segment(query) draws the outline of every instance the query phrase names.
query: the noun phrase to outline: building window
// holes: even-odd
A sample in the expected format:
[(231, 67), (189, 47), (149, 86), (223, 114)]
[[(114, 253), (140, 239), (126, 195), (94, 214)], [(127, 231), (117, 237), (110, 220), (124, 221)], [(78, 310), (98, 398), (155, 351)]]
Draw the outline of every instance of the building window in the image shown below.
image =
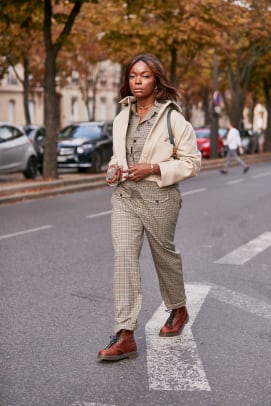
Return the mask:
[(107, 79), (105, 78), (101, 78), (100, 83), (101, 86), (106, 86), (107, 84)]
[(73, 69), (71, 76), (71, 80), (72, 84), (77, 85), (78, 85), (79, 81), (79, 75), (78, 71), (74, 70)]
[(8, 67), (7, 72), (7, 84), (10, 85), (17, 85), (17, 79), (15, 74), (12, 68), (13, 67)]
[(118, 64), (114, 64), (112, 69), (113, 69), (112, 79), (112, 83), (113, 87), (119, 87), (120, 85), (120, 66)]
[(106, 120), (107, 116), (106, 115), (106, 98), (102, 97), (100, 100), (99, 109), (99, 116), (100, 120)]
[(8, 105), (8, 122), (13, 123), (14, 123), (15, 115), (15, 101), (13, 100), (9, 100)]
[(77, 121), (78, 119), (78, 101), (76, 97), (72, 97), (71, 102), (71, 121)]

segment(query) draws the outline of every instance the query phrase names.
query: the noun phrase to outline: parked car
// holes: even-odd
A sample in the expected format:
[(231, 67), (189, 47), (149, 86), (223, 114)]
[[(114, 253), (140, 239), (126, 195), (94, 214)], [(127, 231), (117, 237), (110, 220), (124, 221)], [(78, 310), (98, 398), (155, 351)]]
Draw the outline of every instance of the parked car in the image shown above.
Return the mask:
[[(197, 146), (201, 153), (203, 158), (209, 158), (211, 154), (211, 129), (206, 127), (201, 127), (199, 128), (195, 128), (195, 130), (197, 141)], [(223, 156), (223, 147), (224, 147), (222, 138), (218, 133), (218, 152), (219, 156)]]
[(4, 123), (0, 123), (0, 173), (22, 172), (26, 178), (35, 178), (37, 174), (37, 155), (31, 141), (29, 139), (25, 133), (22, 127), (17, 126), (12, 124)]
[(59, 168), (76, 168), (80, 172), (90, 171), (95, 172), (101, 172), (103, 165), (107, 164), (112, 154), (112, 122), (100, 122), (84, 122), (74, 123), (64, 128), (58, 135), (57, 162)]
[(45, 131), (45, 127), (40, 125), (25, 125), (23, 127), (27, 135), (32, 142), (37, 154), (38, 162), (38, 169), (42, 175), (43, 171), (43, 159), (44, 147)]

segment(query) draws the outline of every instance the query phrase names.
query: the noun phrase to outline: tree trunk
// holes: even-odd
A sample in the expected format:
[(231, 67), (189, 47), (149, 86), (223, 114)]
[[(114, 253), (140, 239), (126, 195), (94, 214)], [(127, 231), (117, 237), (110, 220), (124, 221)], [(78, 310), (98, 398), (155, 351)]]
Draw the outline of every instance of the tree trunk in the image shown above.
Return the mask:
[(235, 126), (240, 129), (242, 127), (243, 123), (243, 119), (244, 99), (244, 95), (238, 90), (236, 91), (232, 91), (231, 94), (231, 105), (229, 114), (230, 120), (234, 125)]
[(170, 76), (170, 80), (173, 85), (176, 85), (177, 83), (176, 73), (177, 67), (177, 51), (175, 47), (170, 50), (171, 58)]
[(31, 119), (29, 107), (29, 62), (27, 57), (24, 57), (23, 62), (24, 73), (23, 84), (23, 100), (25, 119), (25, 123), (26, 125), (30, 125), (31, 123)]
[(89, 96), (89, 92), (90, 86), (88, 76), (86, 75), (80, 82), (80, 86), (79, 86), (82, 97), (86, 110), (87, 116), (87, 120), (90, 121), (92, 120), (91, 115), (91, 113), (89, 103), (90, 99)]
[(44, 149), (43, 168), (43, 177), (53, 179), (57, 178), (57, 143), (56, 145), (58, 126), (58, 100), (56, 90), (56, 84), (55, 80), (56, 76), (56, 61), (58, 53), (70, 33), (76, 17), (77, 16), (84, 1), (80, 0), (75, 1), (72, 9), (69, 15), (62, 31), (57, 39), (53, 43), (52, 38), (52, 23), (53, 17), (52, 0), (44, 0), (44, 14), (43, 31), (46, 55), (45, 60), (45, 72), (44, 95), (44, 109), (46, 133)]
[(209, 125), (211, 121), (210, 110), (210, 97), (209, 90), (207, 87), (203, 87), (201, 90), (202, 106), (203, 111), (204, 115), (204, 126), (208, 126)]
[(87, 112), (88, 121), (91, 121), (92, 120), (90, 108), (89, 103), (89, 99), (88, 97), (85, 101), (85, 105)]
[(92, 112), (92, 118), (94, 122), (96, 119), (96, 105), (97, 89), (97, 83), (96, 78), (93, 85), (93, 95)]
[(58, 108), (57, 107), (57, 99), (55, 79), (56, 75), (56, 58), (55, 51), (53, 47), (47, 50), (45, 62), (45, 72), (44, 95), (44, 111), (45, 121), (46, 135), (44, 149), (43, 174), (44, 178), (49, 178), (53, 179), (57, 178), (57, 151), (56, 147), (58, 126), (57, 125), (58, 120), (57, 115)]

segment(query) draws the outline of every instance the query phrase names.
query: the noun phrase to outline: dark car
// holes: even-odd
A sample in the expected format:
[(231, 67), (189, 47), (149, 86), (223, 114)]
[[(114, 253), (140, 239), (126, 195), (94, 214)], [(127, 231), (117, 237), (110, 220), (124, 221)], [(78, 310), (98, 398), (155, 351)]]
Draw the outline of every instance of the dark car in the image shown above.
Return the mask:
[(31, 140), (37, 154), (38, 162), (38, 168), (41, 174), (43, 173), (43, 159), (44, 147), (45, 131), (45, 127), (40, 125), (25, 125), (24, 128), (25, 131), (30, 140)]
[[(202, 127), (198, 128), (195, 128), (195, 131), (197, 140), (197, 144), (198, 148), (201, 153), (203, 158), (209, 158), (211, 154), (211, 129), (207, 127)], [(219, 156), (223, 156), (223, 148), (224, 146), (222, 138), (219, 133), (218, 136), (218, 152)]]
[(80, 172), (93, 172), (97, 173), (102, 171), (103, 166), (107, 164), (112, 154), (112, 122), (81, 122), (79, 123), (74, 123), (64, 128), (58, 135), (57, 162), (59, 168), (76, 168)]

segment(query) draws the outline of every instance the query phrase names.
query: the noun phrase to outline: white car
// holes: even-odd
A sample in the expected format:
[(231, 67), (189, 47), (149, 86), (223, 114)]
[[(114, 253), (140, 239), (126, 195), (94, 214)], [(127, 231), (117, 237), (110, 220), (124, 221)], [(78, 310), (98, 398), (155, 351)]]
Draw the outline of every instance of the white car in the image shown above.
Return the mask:
[(36, 178), (38, 170), (37, 167), (37, 155), (31, 141), (29, 139), (26, 135), (21, 127), (12, 124), (6, 123), (0, 123), (0, 173), (22, 172), (26, 178)]

